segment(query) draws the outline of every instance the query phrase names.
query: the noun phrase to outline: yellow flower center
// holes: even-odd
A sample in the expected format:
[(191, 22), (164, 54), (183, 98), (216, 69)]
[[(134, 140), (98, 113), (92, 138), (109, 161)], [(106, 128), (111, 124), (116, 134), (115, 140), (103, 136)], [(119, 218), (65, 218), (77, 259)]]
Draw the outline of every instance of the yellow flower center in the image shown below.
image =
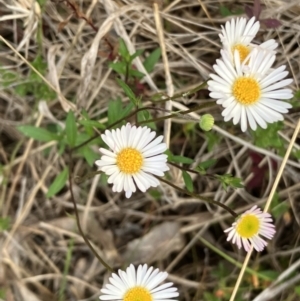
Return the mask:
[(151, 301), (153, 300), (152, 296), (148, 290), (143, 287), (136, 286), (128, 290), (125, 294), (123, 298), (123, 301)]
[(232, 52), (234, 53), (235, 50), (237, 50), (239, 54), (241, 64), (249, 54), (250, 53), (250, 49), (246, 46), (242, 44), (236, 44), (236, 45), (232, 47)]
[(242, 217), (238, 223), (236, 230), (239, 235), (243, 238), (250, 238), (259, 233), (260, 223), (258, 217), (250, 214), (243, 217)]
[(140, 171), (141, 168), (143, 164), (143, 157), (141, 153), (137, 150), (133, 148), (123, 148), (118, 154), (116, 159), (117, 165), (122, 172), (128, 174), (133, 174), (139, 171)]
[(239, 77), (241, 78), (237, 78), (233, 84), (232, 91), (233, 95), (239, 103), (240, 103), (244, 105), (250, 105), (256, 103), (259, 99), (261, 94), (261, 90), (259, 84), (256, 79), (251, 78), (247, 77)]

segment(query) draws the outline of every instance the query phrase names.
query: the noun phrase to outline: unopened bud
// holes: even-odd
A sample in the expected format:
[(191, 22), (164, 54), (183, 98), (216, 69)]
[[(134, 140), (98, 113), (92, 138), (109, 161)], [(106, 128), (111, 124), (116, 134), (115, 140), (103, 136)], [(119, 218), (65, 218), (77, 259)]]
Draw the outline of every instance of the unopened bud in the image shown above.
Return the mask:
[(210, 131), (212, 128), (214, 124), (214, 119), (212, 115), (210, 114), (204, 114), (201, 118), (199, 124), (200, 128), (204, 131)]

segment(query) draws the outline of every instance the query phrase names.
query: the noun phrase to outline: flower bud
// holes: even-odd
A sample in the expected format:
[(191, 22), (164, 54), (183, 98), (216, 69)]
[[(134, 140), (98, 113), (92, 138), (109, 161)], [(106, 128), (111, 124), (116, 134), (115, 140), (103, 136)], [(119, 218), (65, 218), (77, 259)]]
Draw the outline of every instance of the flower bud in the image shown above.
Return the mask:
[(199, 124), (200, 128), (204, 131), (210, 131), (212, 128), (214, 124), (214, 119), (212, 115), (210, 114), (204, 114), (201, 118)]

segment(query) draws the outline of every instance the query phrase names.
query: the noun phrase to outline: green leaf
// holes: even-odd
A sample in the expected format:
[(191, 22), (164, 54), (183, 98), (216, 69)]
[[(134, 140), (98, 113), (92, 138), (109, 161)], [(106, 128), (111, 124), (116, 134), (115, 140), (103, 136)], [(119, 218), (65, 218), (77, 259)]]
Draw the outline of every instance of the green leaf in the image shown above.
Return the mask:
[(102, 124), (97, 121), (93, 120), (81, 120), (77, 121), (82, 125), (85, 126), (91, 126), (99, 129), (103, 129), (102, 130), (106, 128), (105, 125)]
[[(47, 63), (44, 61), (42, 56), (41, 55), (37, 55), (33, 61), (31, 62), (32, 66), (36, 69), (42, 74), (44, 75), (47, 69)], [(36, 72), (32, 70), (30, 75), (32, 79), (40, 78), (40, 77)]]
[(120, 39), (119, 42), (119, 53), (124, 60), (128, 63), (130, 62), (130, 54), (125, 43), (123, 39)]
[(284, 150), (284, 141), (278, 133), (278, 131), (282, 129), (284, 125), (283, 126), (283, 122), (276, 122), (272, 124), (268, 124), (268, 125), (267, 129), (262, 129), (258, 127), (256, 131), (251, 131), (254, 140), (254, 144), (262, 148), (275, 148), (280, 151)]
[(130, 102), (123, 110), (122, 108), (122, 117), (124, 117), (128, 115), (132, 110), (134, 108), (134, 104)]
[(185, 184), (186, 187), (189, 192), (193, 192), (193, 184), (192, 179), (190, 175), (190, 174), (183, 170), (182, 169), (182, 173)]
[(0, 217), (0, 232), (4, 231), (9, 229), (10, 223), (10, 218), (8, 217)]
[(43, 82), (35, 82), (33, 86), (33, 93), (36, 99), (40, 100), (44, 100), (48, 101), (53, 100), (56, 98), (56, 92), (51, 89), (48, 85)]
[(0, 291), (0, 298), (4, 300), (6, 299), (6, 294), (5, 290), (1, 288)]
[[(93, 136), (94, 132), (93, 126), (89, 125), (85, 125), (83, 124), (85, 130), (87, 134), (91, 137)], [(82, 109), (81, 113), (84, 118), (83, 120), (90, 120), (89, 116), (86, 110), (84, 109)], [(81, 122), (82, 120), (77, 121), (81, 124), (82, 124)]]
[(204, 293), (204, 301), (220, 301), (220, 299), (212, 294), (213, 293), (205, 292)]
[(159, 48), (157, 48), (146, 58), (143, 64), (147, 72), (149, 73), (153, 71), (154, 67), (158, 62), (160, 58), (161, 54), (161, 49)]
[(226, 191), (228, 187), (237, 188), (242, 188), (245, 186), (240, 182), (243, 181), (239, 178), (233, 177), (231, 174), (219, 175), (216, 174), (215, 177), (220, 181), (222, 185), (224, 190)]
[[(142, 111), (141, 111), (137, 113), (139, 123), (140, 122), (147, 121), (147, 120), (151, 120), (153, 119), (149, 111), (148, 110), (144, 110)], [(154, 122), (151, 122), (147, 123), (147, 126), (152, 129), (155, 130), (156, 130), (156, 124)]]
[(125, 82), (120, 79), (116, 78), (116, 80), (119, 85), (123, 90), (128, 97), (131, 101), (133, 104), (137, 106), (138, 105), (138, 101), (135, 95), (131, 89)]
[(2, 83), (3, 87), (7, 87), (10, 86), (10, 85), (18, 80), (18, 76), (17, 73), (12, 72), (8, 71), (4, 71), (3, 76), (2, 74), (2, 78), (1, 85)]
[(24, 125), (22, 126), (18, 126), (17, 129), (26, 136), (38, 141), (47, 142), (55, 140), (59, 140), (59, 136), (45, 129), (29, 125)]
[(51, 197), (57, 194), (65, 185), (67, 181), (68, 177), (68, 168), (66, 167), (61, 173), (57, 175), (53, 182), (50, 186), (46, 195), (46, 197), (50, 198)]
[(231, 16), (232, 14), (230, 10), (226, 7), (224, 6), (220, 6), (220, 12), (223, 17)]
[(220, 13), (223, 17), (227, 17), (230, 16), (242, 14), (244, 11), (241, 9), (237, 9), (237, 10), (233, 12), (226, 7), (224, 6), (220, 6)]
[[(120, 98), (115, 99), (117, 100), (110, 100), (108, 104), (108, 124), (110, 125), (120, 119), (128, 115), (131, 110), (133, 109), (134, 105), (134, 104), (130, 102), (123, 110), (123, 104)], [(122, 123), (121, 123), (117, 126), (119, 127)]]
[(271, 279), (272, 280), (276, 280), (277, 278), (280, 274), (278, 271), (270, 270), (266, 270), (258, 272), (260, 273), (260, 274), (265, 276)]
[(130, 73), (128, 74), (139, 79), (143, 78), (145, 75), (145, 74), (137, 70), (130, 68), (128, 73)]
[(144, 51), (143, 49), (140, 49), (138, 50), (133, 54), (130, 56), (130, 60), (131, 62), (137, 57), (141, 55)]
[(31, 83), (24, 83), (17, 85), (14, 90), (16, 94), (22, 97), (26, 96), (28, 94), (29, 90), (29, 88), (32, 92), (34, 88), (33, 87)]
[(45, 5), (47, 1), (48, 0), (37, 0), (37, 1), (41, 8), (43, 8)]
[(283, 215), (285, 213), (289, 211), (289, 205), (285, 202), (281, 202), (281, 203), (277, 205), (277, 206), (272, 209), (272, 215), (277, 219)]
[(110, 100), (108, 104), (108, 123), (109, 125), (115, 122), (121, 118), (122, 118), (121, 114), (120, 114), (122, 111), (122, 102), (120, 98), (115, 99), (117, 100)]
[(205, 161), (204, 161), (200, 163), (199, 163), (198, 167), (200, 167), (206, 169), (207, 169), (213, 166), (218, 161), (215, 159), (210, 159)]
[(298, 295), (300, 298), (300, 285), (298, 286), (296, 286), (294, 290), (296, 295)]
[(284, 213), (288, 212), (289, 208), (289, 207), (288, 203), (281, 200), (278, 193), (276, 191), (275, 193), (272, 200), (271, 205), (271, 212), (275, 219), (277, 219), (281, 217)]
[(125, 75), (126, 73), (126, 63), (122, 61), (120, 62), (113, 62), (109, 63), (109, 67), (115, 71), (119, 74), (121, 75)]
[(215, 132), (209, 131), (211, 132), (205, 132), (204, 134), (206, 138), (208, 146), (207, 144), (207, 148), (210, 153), (211, 152), (215, 146), (215, 145), (219, 145), (220, 140), (221, 142), (222, 136), (219, 135), (214, 133)]
[(211, 167), (215, 164), (217, 160), (213, 159), (209, 159), (209, 160), (201, 162), (195, 169), (197, 171), (201, 174), (204, 175), (206, 174), (206, 170)]
[(77, 133), (77, 128), (75, 118), (73, 111), (69, 110), (66, 120), (66, 131), (67, 141), (70, 147), (74, 147), (76, 143)]
[(171, 157), (170, 161), (177, 163), (190, 164), (191, 164), (195, 161), (194, 160), (184, 156), (176, 155), (175, 157), (175, 155)]
[(90, 147), (86, 146), (85, 148), (84, 146), (84, 157), (88, 164), (92, 167), (94, 165), (95, 161), (99, 159), (99, 154), (96, 154)]

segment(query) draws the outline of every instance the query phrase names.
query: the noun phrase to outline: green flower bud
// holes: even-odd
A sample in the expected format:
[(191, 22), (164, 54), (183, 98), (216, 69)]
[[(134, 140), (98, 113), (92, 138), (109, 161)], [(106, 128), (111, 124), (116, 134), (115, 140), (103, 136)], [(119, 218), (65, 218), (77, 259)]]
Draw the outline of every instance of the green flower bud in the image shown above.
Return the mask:
[(212, 115), (210, 114), (204, 114), (201, 118), (199, 124), (200, 128), (204, 131), (210, 131), (212, 128), (214, 124), (214, 119)]

